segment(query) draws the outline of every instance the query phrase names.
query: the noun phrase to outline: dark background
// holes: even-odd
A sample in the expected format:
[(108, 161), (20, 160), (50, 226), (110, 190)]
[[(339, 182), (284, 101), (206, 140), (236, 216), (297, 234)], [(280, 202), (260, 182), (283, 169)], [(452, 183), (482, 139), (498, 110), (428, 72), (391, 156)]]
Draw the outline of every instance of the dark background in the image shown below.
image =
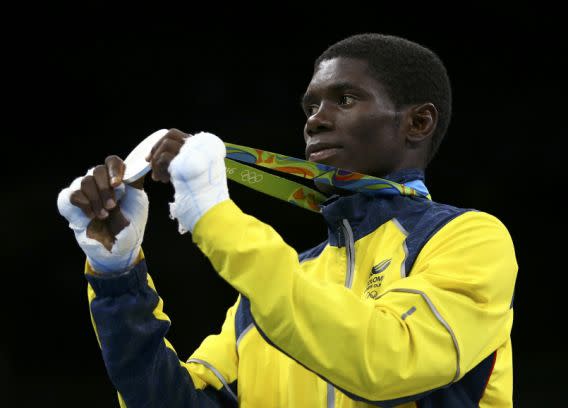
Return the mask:
[[(562, 275), (564, 268), (559, 210), (564, 205), (560, 198), (562, 151), (558, 146), (565, 119), (552, 113), (565, 96), (557, 90), (564, 77), (554, 74), (561, 57), (558, 13), (543, 4), (473, 5), (468, 2), (452, 8), (405, 2), (399, 6), (352, 1), (338, 4), (303, 5), (228, 6), (213, 2), (186, 9), (170, 5), (150, 6), (88, 2), (42, 6), (26, 4), (3, 15), (4, 95), (4, 179), (2, 203), (4, 233), (1, 237), (3, 322), (0, 343), (0, 376), (8, 379), (0, 398), (1, 406), (116, 407), (115, 393), (105, 371), (88, 312), (82, 253), (55, 205), (58, 191), (110, 154), (125, 156), (144, 137), (157, 129), (175, 127), (188, 132), (210, 131), (231, 142), (302, 157), (304, 117), (298, 102), (311, 77), (313, 60), (330, 44), (352, 34), (371, 31), (403, 36), (431, 48), (445, 61), (454, 89), (454, 116), (446, 139), (426, 176), (434, 200), (475, 208), (497, 215), (509, 229), (515, 243), (519, 265), (513, 334), (516, 407), (549, 406), (564, 399), (561, 374), (567, 359), (561, 330), (564, 320)], [(144, 246), (149, 267), (173, 324), (168, 336), (184, 360), (207, 334), (218, 332), (227, 307), (233, 303), (237, 293), (215, 273), (187, 235), (179, 236), (176, 224), (168, 218), (168, 202), (172, 200), (172, 187), (146, 182), (151, 204)], [(319, 216), (231, 183), (231, 197), (246, 211), (274, 226), (299, 252), (323, 241), (325, 230)]]

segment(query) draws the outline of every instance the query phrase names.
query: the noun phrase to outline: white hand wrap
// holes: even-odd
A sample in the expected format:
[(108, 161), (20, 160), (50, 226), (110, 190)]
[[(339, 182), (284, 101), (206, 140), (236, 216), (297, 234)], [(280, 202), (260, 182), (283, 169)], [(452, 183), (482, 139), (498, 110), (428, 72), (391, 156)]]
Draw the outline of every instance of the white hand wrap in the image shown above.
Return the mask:
[[(87, 227), (91, 221), (81, 209), (71, 204), (70, 199), (72, 193), (80, 188), (83, 177), (79, 177), (67, 188), (63, 189), (58, 196), (57, 204), (60, 214), (69, 221), (69, 226), (74, 232), (77, 242), (86, 255), (94, 270), (100, 273), (115, 273), (124, 272), (130, 269), (135, 261), (140, 251), (148, 215), (149, 202), (146, 193), (142, 190), (122, 184), (114, 189), (116, 201), (120, 207), (122, 212), (130, 224), (117, 235), (110, 252), (98, 241), (87, 237), (86, 233)], [(87, 174), (93, 174), (91, 169)]]
[(227, 183), (225, 162), (226, 150), (224, 143), (216, 136), (209, 133), (201, 132), (187, 139), (177, 155), (171, 162), (168, 169), (170, 174), (172, 183), (175, 189), (174, 202), (170, 204), (170, 217), (179, 221), (179, 232), (182, 234), (188, 231), (192, 232), (197, 222), (210, 208), (223, 201), (229, 199), (229, 195)]

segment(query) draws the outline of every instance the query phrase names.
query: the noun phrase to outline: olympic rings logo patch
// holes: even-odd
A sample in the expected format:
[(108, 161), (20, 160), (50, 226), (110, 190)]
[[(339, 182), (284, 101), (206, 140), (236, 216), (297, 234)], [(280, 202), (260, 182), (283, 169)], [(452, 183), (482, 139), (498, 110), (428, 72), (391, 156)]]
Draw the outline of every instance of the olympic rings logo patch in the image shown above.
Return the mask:
[(245, 170), (240, 173), (241, 179), (243, 181), (252, 184), (260, 182), (263, 180), (263, 175), (255, 172), (253, 171)]

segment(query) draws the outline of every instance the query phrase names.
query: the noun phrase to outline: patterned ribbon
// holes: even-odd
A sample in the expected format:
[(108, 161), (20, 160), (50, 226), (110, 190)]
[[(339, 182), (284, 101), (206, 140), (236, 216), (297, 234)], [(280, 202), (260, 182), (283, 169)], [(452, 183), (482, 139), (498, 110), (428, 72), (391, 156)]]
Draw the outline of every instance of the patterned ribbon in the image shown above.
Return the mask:
[(225, 143), (227, 153), (225, 161), (227, 170), (227, 177), (233, 181), (314, 212), (320, 212), (320, 204), (328, 198), (318, 191), (293, 181), (277, 176), (242, 163), (247, 163), (299, 177), (316, 181), (322, 184), (331, 185), (342, 189), (376, 195), (402, 195), (426, 197), (430, 200), (430, 196), (411, 187), (388, 180), (346, 170), (323, 164), (308, 161), (258, 149), (229, 143)]

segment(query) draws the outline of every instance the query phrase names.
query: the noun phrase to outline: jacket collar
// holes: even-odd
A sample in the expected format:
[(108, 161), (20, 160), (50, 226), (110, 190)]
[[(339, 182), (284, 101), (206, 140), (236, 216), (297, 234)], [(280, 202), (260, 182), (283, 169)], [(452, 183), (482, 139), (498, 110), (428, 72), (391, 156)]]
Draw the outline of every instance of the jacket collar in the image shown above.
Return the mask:
[(384, 177), (385, 179), (399, 183), (407, 183), (412, 181), (419, 180), (425, 182), (425, 175), (423, 170), (416, 168), (410, 168), (408, 169), (402, 169), (394, 172)]
[[(341, 229), (342, 219), (347, 219), (354, 233), (356, 240), (359, 236), (370, 227), (366, 224), (370, 221), (367, 216), (371, 212), (375, 213), (373, 217), (373, 224), (378, 221), (378, 225), (390, 219), (391, 215), (387, 208), (391, 208), (391, 205), (384, 206), (380, 203), (396, 201), (404, 199), (413, 199), (409, 197), (399, 196), (372, 195), (364, 193), (355, 193), (348, 195), (333, 195), (321, 204), (321, 212), (328, 226), (328, 231), (329, 241), (331, 245), (343, 245), (337, 239), (337, 231)], [(427, 194), (429, 194), (424, 183), (425, 175), (423, 170), (416, 168), (398, 170), (382, 178), (388, 179), (388, 180), (407, 185)], [(384, 218), (384, 220), (377, 219), (377, 214), (380, 214), (380, 218)]]

